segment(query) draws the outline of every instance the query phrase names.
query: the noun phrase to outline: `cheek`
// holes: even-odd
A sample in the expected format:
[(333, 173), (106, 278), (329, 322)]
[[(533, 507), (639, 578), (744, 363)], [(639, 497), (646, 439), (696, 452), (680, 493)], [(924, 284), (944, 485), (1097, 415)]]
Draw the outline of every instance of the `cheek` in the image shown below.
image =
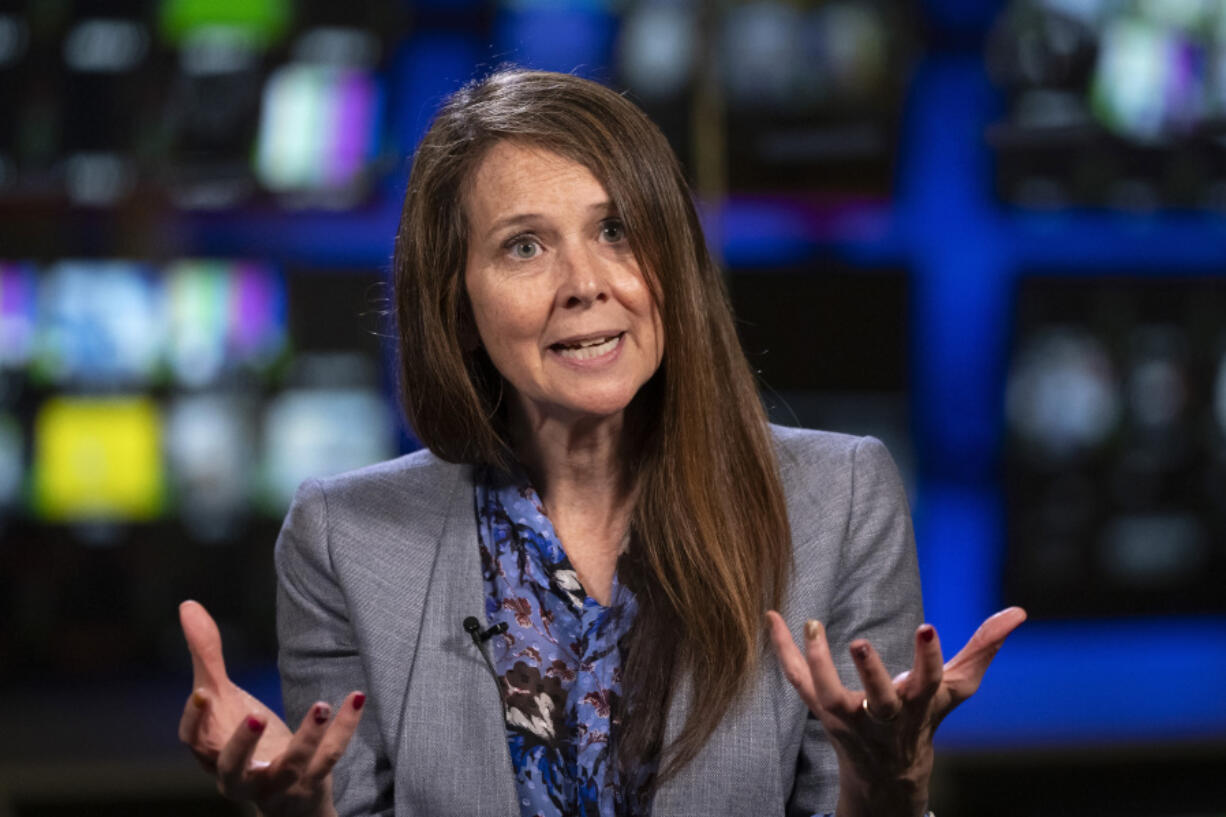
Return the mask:
[(539, 310), (528, 300), (511, 291), (479, 287), (469, 287), (469, 295), (478, 332), (482, 342), (490, 353), (497, 358), (522, 353), (526, 344), (531, 344), (534, 348), (543, 320), (536, 314)]

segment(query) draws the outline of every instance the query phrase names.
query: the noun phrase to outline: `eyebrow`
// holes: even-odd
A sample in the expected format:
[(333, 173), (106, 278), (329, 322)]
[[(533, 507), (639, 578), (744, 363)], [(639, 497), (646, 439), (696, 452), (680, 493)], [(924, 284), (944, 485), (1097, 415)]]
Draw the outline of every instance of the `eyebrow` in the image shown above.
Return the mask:
[[(495, 221), (487, 232), (487, 238), (509, 227), (523, 225), (544, 218), (543, 214), (532, 212), (515, 214), (501, 218)], [(616, 214), (616, 209), (611, 201), (607, 200), (591, 204), (587, 208), (589, 212), (602, 211), (608, 214)]]

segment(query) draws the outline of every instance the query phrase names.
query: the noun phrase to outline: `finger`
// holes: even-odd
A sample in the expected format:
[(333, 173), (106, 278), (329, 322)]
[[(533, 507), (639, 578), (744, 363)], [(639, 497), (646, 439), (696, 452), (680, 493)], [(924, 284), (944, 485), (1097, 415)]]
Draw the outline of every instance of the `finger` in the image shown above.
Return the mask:
[(178, 737), (181, 742), (190, 746), (195, 746), (202, 719), (209, 703), (206, 691), (202, 689), (197, 689), (192, 692), (185, 705), (181, 718), (178, 730)]
[(793, 640), (787, 625), (778, 613), (772, 610), (767, 612), (768, 630), (774, 652), (779, 660), (785, 676), (797, 691), (808, 708), (816, 714), (819, 708), (816, 691), (810, 671), (803, 655)]
[(251, 714), (236, 729), (221, 751), (217, 761), (217, 768), (220, 790), (227, 796), (238, 799), (245, 799), (249, 794), (249, 787), (247, 783), (247, 771), (253, 757), (255, 749), (266, 726), (265, 721)]
[(212, 775), (216, 772), (217, 750), (201, 742), (200, 730), (210, 704), (207, 694), (202, 690), (196, 690), (189, 696), (180, 721), (178, 735), (181, 742), (186, 744), (201, 766)]
[(881, 720), (889, 720), (895, 717), (901, 709), (902, 705), (891, 678), (877, 652), (867, 640), (858, 639), (853, 641), (849, 648), (858, 674), (864, 687), (871, 716)]
[(899, 692), (905, 702), (917, 702), (926, 704), (939, 688), (944, 673), (943, 660), (939, 638), (934, 627), (930, 624), (923, 624), (917, 630), (915, 636), (915, 653), (912, 669), (899, 686)]
[(228, 679), (224, 663), (220, 633), (215, 622), (202, 605), (190, 600), (182, 603), (179, 608), (180, 621), (193, 662), (193, 686), (215, 689), (223, 685)]
[(860, 702), (859, 696), (854, 696), (844, 688), (833, 661), (829, 648), (824, 627), (817, 620), (808, 620), (805, 625), (805, 648), (806, 662), (813, 680), (818, 700), (823, 709), (845, 715), (849, 715)]
[(317, 701), (306, 714), (283, 754), (276, 760), (270, 770), (270, 787), (277, 790), (287, 788), (305, 775), (325, 733), (331, 716), (331, 707), (326, 703)]
[(305, 774), (307, 778), (320, 780), (330, 773), (343, 754), (361, 719), (361, 713), (367, 697), (361, 692), (352, 692), (346, 698), (322, 738)]
[(1010, 607), (995, 614), (983, 622), (963, 648), (944, 666), (945, 678), (957, 701), (965, 700), (976, 691), (988, 667), (1005, 640), (1028, 616), (1021, 607)]

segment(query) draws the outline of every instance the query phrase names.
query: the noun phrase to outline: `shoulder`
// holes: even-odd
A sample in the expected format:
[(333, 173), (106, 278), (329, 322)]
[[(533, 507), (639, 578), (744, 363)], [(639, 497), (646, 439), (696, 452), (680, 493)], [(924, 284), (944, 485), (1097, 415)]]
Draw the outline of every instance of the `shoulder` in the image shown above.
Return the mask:
[(795, 546), (800, 550), (819, 539), (831, 545), (844, 538), (853, 526), (853, 517), (882, 510), (906, 512), (905, 496), (896, 466), (883, 443), (875, 437), (771, 426)]
[(429, 451), (421, 450), (401, 457), (337, 475), (308, 479), (299, 488), (287, 515), (281, 538), (288, 545), (304, 541), (331, 551), (333, 558), (343, 553), (376, 553), (382, 550), (399, 551), (417, 541), (432, 545), (455, 507), (456, 492), (471, 488), (471, 466), (443, 461)]
[(785, 476), (791, 470), (843, 466), (850, 461), (856, 447), (864, 440), (873, 439), (836, 432), (772, 425), (770, 429), (781, 468)]
[(771, 429), (783, 485), (790, 499), (793, 493), (813, 490), (847, 492), (849, 500), (853, 488), (868, 489), (897, 481), (897, 470), (890, 455), (881, 441), (872, 436), (857, 436), (834, 432), (777, 426), (771, 425)]
[(471, 466), (443, 461), (427, 449), (423, 449), (400, 457), (336, 475), (309, 480), (328, 500), (329, 504), (340, 503), (346, 505), (353, 503), (366, 507), (388, 504), (436, 507), (440, 498), (449, 495), (459, 482), (469, 478)]

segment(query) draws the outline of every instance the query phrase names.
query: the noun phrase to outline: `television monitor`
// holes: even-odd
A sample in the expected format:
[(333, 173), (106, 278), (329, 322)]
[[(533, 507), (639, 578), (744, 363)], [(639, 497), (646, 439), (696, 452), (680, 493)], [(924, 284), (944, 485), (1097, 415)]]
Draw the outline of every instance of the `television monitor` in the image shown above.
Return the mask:
[(695, 158), (691, 135), (691, 123), (696, 88), (701, 72), (700, 56), (704, 46), (702, 28), (702, 5), (695, 2), (660, 3), (656, 2), (634, 2), (624, 11), (614, 51), (617, 81), (648, 114), (669, 140), (671, 146), (692, 177)]
[(282, 0), (265, 0), (252, 4), (171, 2), (164, 4), (159, 24), (163, 39), (175, 52), (178, 65), (171, 89), (167, 119), (170, 131), (172, 196), (182, 206), (195, 209), (222, 209), (247, 202), (257, 195), (271, 193), (282, 206), (345, 209), (359, 205), (367, 199), (383, 145), (384, 96), (382, 72), (397, 33), (403, 29), (403, 9), (390, 0), (344, 5), (317, 2), (287, 3)]
[(909, 45), (900, 3), (835, 2), (804, 9), (782, 2), (756, 2), (731, 6), (718, 34), (722, 86), (727, 103), (730, 187), (735, 190), (764, 186), (780, 189), (823, 187), (852, 193), (886, 195), (890, 189)]
[(150, 266), (130, 261), (81, 259), (55, 262), (43, 274), (38, 286), (38, 311), (30, 373), (35, 380), (63, 386), (106, 387), (148, 384), (154, 376), (162, 348), (163, 324), (160, 318), (156, 278)]
[(223, 542), (235, 538), (244, 519), (250, 511), (251, 499), (256, 489), (258, 463), (255, 456), (255, 425), (258, 403), (254, 394), (229, 391), (205, 393), (180, 394), (171, 401), (165, 410), (164, 446), (169, 494), (175, 510), (193, 539), (205, 543)]
[(276, 396), (265, 408), (262, 430), (266, 501), (269, 508), (283, 509), (288, 507), (299, 485), (309, 477), (328, 476), (390, 458), (396, 451), (395, 423), (388, 402), (377, 390), (366, 388), (334, 388), (322, 387), (290, 389)]
[(33, 423), (32, 504), (35, 515), (50, 522), (149, 521), (159, 517), (165, 506), (164, 470), (161, 457), (162, 421), (155, 402), (145, 397), (78, 397), (58, 396), (43, 402)]
[(171, 263), (164, 272), (164, 289), (166, 324), (166, 354), (173, 377), (179, 385), (190, 388), (202, 388), (241, 376), (264, 376), (288, 351), (288, 307), (285, 283), (280, 271), (271, 265), (259, 262), (210, 259), (189, 259)]
[(130, 194), (138, 182), (138, 144), (154, 121), (150, 118), (152, 85), (153, 37), (143, 3), (122, 2), (109, 4), (77, 3), (64, 28), (60, 44), (62, 63), (59, 121), (64, 180), (69, 201), (78, 205), (111, 206)]
[(192, 20), (172, 26), (163, 21), (162, 32), (172, 31), (171, 45), (177, 61), (170, 80), (162, 123), (167, 145), (165, 180), (171, 199), (179, 206), (189, 209), (219, 209), (243, 204), (256, 190), (249, 168), (249, 157), (259, 115), (260, 88), (265, 72), (266, 39), (243, 25)]
[(1176, 278), (1169, 275), (1062, 278), (1054, 274), (1030, 274), (1020, 284), (1006, 395), (1005, 479), (1008, 538), (1005, 593), (1039, 618), (1226, 612), (1221, 588), (1226, 578), (1226, 512), (1220, 499), (1226, 489), (1226, 427), (1220, 419), (1226, 352), (1226, 294), (1215, 279)]
[(364, 197), (368, 168), (377, 151), (382, 101), (378, 79), (368, 68), (320, 64), (292, 63), (276, 68), (265, 84), (254, 160), (257, 179), (269, 190), (297, 201), (332, 207), (350, 207)]
[(1218, 3), (1163, 3), (1132, 0), (1110, 3), (1088, 3), (1075, 0), (1012, 0), (1003, 9), (988, 43), (987, 63), (1006, 98), (1006, 113), (988, 132), (996, 154), (996, 181), (999, 195), (1011, 204), (1042, 209), (1077, 206), (1146, 211), (1158, 208), (1220, 208), (1226, 205), (1226, 156), (1222, 149), (1220, 123), (1226, 111), (1223, 55), (1226, 51), (1226, 10)]
[(34, 337), (37, 306), (35, 296), (36, 288), (34, 267), (30, 264), (0, 261), (0, 372), (24, 368), (30, 358)]

